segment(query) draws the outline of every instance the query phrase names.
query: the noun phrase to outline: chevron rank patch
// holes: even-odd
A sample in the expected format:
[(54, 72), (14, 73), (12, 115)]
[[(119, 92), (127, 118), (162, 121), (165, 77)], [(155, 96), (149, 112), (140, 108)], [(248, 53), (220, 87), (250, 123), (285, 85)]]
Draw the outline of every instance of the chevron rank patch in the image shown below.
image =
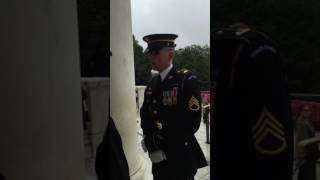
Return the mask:
[(266, 107), (265, 107), (262, 112), (258, 120), (255, 124), (252, 129), (254, 144), (256, 150), (262, 154), (272, 156), (276, 155), (280, 153), (285, 150), (287, 146), (287, 141), (286, 143), (284, 128), (282, 124), (272, 115)]
[(199, 110), (200, 108), (200, 104), (198, 99), (193, 96), (192, 96), (189, 101), (188, 103), (189, 107), (190, 110), (194, 112)]

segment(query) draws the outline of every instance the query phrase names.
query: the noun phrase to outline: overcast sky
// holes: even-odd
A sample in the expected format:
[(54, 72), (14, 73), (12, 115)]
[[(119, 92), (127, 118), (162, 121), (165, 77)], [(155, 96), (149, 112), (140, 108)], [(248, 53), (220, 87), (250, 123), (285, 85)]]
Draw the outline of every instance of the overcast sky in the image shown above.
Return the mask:
[(143, 36), (155, 33), (174, 33), (179, 36), (176, 40), (177, 48), (180, 48), (194, 44), (201, 45), (210, 45), (210, 0), (131, 0), (132, 21), (133, 29), (133, 33), (140, 44), (145, 48), (147, 44), (142, 39)]

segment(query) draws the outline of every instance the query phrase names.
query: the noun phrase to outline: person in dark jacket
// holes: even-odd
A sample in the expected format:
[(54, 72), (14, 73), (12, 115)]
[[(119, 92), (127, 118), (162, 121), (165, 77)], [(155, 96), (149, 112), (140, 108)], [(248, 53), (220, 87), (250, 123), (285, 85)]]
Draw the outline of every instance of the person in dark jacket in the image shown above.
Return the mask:
[(143, 144), (148, 152), (152, 163), (152, 172), (155, 180), (186, 180), (193, 179), (198, 169), (207, 165), (205, 157), (194, 135), (198, 129), (201, 122), (201, 98), (196, 75), (186, 69), (177, 70), (173, 63), (175, 42), (174, 41), (178, 36), (174, 34), (149, 34), (142, 39), (148, 43), (146, 55), (150, 61), (153, 69), (159, 71), (149, 82), (146, 88), (144, 96), (144, 101), (140, 112), (141, 120), (141, 125), (144, 136)]
[(96, 157), (95, 168), (98, 180), (130, 180), (129, 174), (129, 170), (126, 158), (124, 153), (122, 144), (121, 137), (111, 117), (109, 117), (108, 125), (104, 135), (103, 140), (99, 146), (96, 153)]
[(213, 37), (213, 68), (214, 80), (216, 84), (215, 91), (215, 105), (213, 110), (215, 122), (215, 127), (213, 147), (213, 179), (218, 180), (230, 179), (235, 176), (239, 179), (270, 180), (272, 179), (291, 180), (292, 176), (293, 158), (293, 124), (291, 116), (290, 106), (283, 67), (279, 57), (279, 53), (276, 47), (269, 37), (263, 33), (253, 30), (245, 24), (238, 23), (226, 28), (215, 29)]

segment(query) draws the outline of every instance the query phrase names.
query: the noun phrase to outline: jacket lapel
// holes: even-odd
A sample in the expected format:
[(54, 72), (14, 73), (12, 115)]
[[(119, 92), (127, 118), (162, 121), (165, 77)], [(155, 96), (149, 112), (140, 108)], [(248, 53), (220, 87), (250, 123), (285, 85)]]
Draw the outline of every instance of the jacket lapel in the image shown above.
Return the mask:
[(173, 67), (165, 78), (162, 82), (163, 87), (168, 87), (168, 83), (169, 85), (170, 83), (174, 78), (173, 79), (174, 75), (175, 77), (176, 69), (174, 65)]

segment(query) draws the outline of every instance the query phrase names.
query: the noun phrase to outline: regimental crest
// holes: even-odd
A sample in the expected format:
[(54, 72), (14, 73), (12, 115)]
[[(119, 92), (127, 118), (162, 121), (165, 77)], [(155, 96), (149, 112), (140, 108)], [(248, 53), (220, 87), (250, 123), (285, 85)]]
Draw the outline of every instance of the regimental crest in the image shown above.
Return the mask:
[(265, 106), (258, 120), (255, 124), (252, 129), (254, 145), (256, 150), (262, 154), (272, 156), (276, 155), (280, 153), (285, 150), (287, 146), (287, 141), (286, 143), (284, 128), (282, 124), (272, 115), (266, 107)]
[(190, 110), (194, 112), (199, 110), (200, 108), (200, 104), (198, 99), (193, 96), (192, 96), (189, 101), (188, 103), (189, 107)]

